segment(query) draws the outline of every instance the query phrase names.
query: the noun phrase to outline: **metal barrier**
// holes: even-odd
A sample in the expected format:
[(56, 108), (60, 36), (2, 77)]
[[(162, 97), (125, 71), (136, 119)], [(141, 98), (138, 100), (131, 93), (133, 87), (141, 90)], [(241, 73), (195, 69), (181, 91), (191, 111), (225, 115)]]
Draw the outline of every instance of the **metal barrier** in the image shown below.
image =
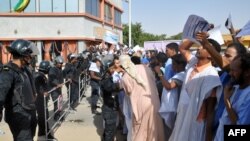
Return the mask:
[(83, 97), (86, 90), (85, 83), (86, 83), (85, 79), (86, 75), (86, 71), (84, 70), (79, 76), (79, 80), (78, 78), (79, 84), (79, 93), (78, 91), (79, 98), (78, 102), (80, 103), (82, 98)]
[(86, 71), (86, 75), (85, 80), (86, 84), (85, 82), (85, 88), (86, 86), (86, 85), (90, 85), (90, 74), (89, 76), (88, 71)]
[(79, 98), (78, 102), (80, 103), (82, 99), (82, 98), (84, 95), (86, 91), (87, 87), (87, 85), (89, 85), (90, 78), (88, 74), (88, 72), (89, 71), (85, 70), (80, 74), (79, 78), (78, 82), (79, 80)]
[[(52, 115), (48, 117), (48, 120), (47, 117), (47, 112), (46, 112), (49, 107), (53, 105), (53, 107), (55, 102), (61, 102), (59, 101), (60, 99), (60, 95), (54, 102), (52, 99), (52, 105), (50, 105), (48, 104), (46, 98), (47, 100), (47, 96), (48, 96), (54, 91), (58, 89), (63, 87), (66, 84), (70, 82), (71, 81), (65, 81), (64, 83), (60, 84), (60, 86), (55, 87), (51, 89), (51, 90), (47, 92), (48, 94), (46, 97), (44, 94), (44, 106), (45, 122), (45, 130), (46, 134), (45, 139), (47, 141), (49, 141), (48, 136), (52, 131), (56, 130), (56, 126), (60, 123), (61, 123), (61, 119), (68, 113), (69, 113), (70, 105), (70, 84), (68, 87), (67, 91), (66, 96), (62, 96), (68, 98), (64, 101), (63, 99), (62, 105), (62, 109), (66, 109), (67, 110), (62, 110), (63, 112), (60, 116), (59, 118), (50, 129), (48, 132), (48, 129), (47, 124), (56, 113), (60, 110), (59, 107), (58, 107), (56, 111), (54, 111)], [(66, 95), (64, 94), (62, 93), (62, 95)]]
[[(66, 109), (57, 121), (52, 126), (48, 132), (48, 128), (47, 124), (52, 118), (59, 110), (59, 108), (57, 108), (57, 110), (53, 112), (54, 113), (47, 118), (47, 110), (50, 106), (54, 105), (55, 102), (59, 102), (60, 98), (59, 100), (60, 97), (58, 97), (55, 101), (51, 100), (53, 101), (51, 105), (47, 104), (46, 98), (48, 97), (46, 96), (44, 96), (44, 105), (45, 123), (45, 130), (46, 134), (45, 139), (47, 141), (49, 141), (48, 136), (51, 132), (56, 130), (56, 126), (60, 123), (61, 123), (61, 119), (67, 114), (69, 113), (70, 109), (70, 90), (71, 88), (69, 83), (67, 90), (66, 96), (62, 96), (68, 98), (65, 100), (63, 100), (63, 109)], [(90, 77), (87, 70), (85, 70), (80, 74), (79, 79), (79, 99), (79, 103), (80, 103), (83, 96), (86, 91), (87, 87), (88, 84), (89, 86), (90, 81)], [(51, 90), (47, 92), (48, 94), (48, 96), (54, 91), (58, 89), (63, 87), (66, 84), (71, 82), (68, 80), (61, 84), (60, 85), (59, 87), (55, 87), (51, 89)]]

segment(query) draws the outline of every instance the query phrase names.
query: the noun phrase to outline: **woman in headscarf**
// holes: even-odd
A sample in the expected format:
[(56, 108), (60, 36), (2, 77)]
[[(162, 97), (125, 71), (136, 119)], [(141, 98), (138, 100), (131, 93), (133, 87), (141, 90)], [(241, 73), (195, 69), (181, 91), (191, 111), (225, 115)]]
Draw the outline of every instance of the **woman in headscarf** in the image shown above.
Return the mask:
[(164, 133), (163, 122), (158, 112), (160, 107), (160, 103), (157, 88), (155, 82), (155, 78), (151, 69), (144, 65), (134, 65), (131, 61), (130, 57), (127, 55), (120, 55), (120, 62), (122, 66), (125, 70), (121, 83), (124, 89), (126, 94), (128, 95), (131, 102), (132, 114), (132, 141), (164, 141)]

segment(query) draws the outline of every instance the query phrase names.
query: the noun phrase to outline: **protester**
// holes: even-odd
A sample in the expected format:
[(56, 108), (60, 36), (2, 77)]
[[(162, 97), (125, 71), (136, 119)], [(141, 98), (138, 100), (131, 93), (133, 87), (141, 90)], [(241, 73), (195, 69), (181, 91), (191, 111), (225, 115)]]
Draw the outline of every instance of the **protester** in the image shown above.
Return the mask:
[[(197, 63), (193, 66), (187, 70), (185, 79), (182, 88), (179, 102), (177, 112), (177, 117), (174, 129), (172, 135), (171, 133), (170, 141), (181, 141), (179, 140), (197, 141), (212, 140), (212, 125), (214, 109), (216, 105), (217, 101), (220, 96), (221, 92), (221, 83), (216, 69), (212, 66), (211, 61), (211, 57), (209, 53), (204, 48), (200, 47), (197, 51), (196, 57)], [(181, 44), (179, 49), (181, 53), (188, 60), (186, 52), (188, 52), (192, 44), (187, 44), (185, 41), (188, 39), (184, 39), (182, 44)]]
[[(162, 90), (163, 90), (163, 86), (161, 82), (160, 78), (157, 73), (154, 72), (154, 70), (155, 66), (159, 66), (160, 64), (160, 63), (157, 58), (158, 57), (152, 57), (150, 62), (149, 65), (149, 66), (154, 73), (155, 77), (155, 81), (157, 88), (157, 92), (158, 90), (160, 100), (161, 100)], [(160, 73), (163, 74), (163, 71)]]
[[(230, 79), (229, 71), (230, 71), (229, 67), (232, 60), (238, 55), (244, 55), (247, 51), (245, 47), (242, 44), (238, 43), (233, 43), (229, 44), (224, 52), (224, 56), (223, 56), (219, 53), (212, 47), (211, 46), (207, 39), (208, 36), (206, 32), (198, 32), (196, 36), (197, 40), (202, 41), (204, 45), (204, 48), (210, 53), (212, 58), (216, 64), (218, 64), (222, 70), (220, 77), (223, 87), (227, 84), (229, 83)], [(224, 95), (224, 91), (223, 90), (221, 97), (220, 97), (218, 105), (216, 109), (213, 126), (215, 133), (218, 126), (220, 117), (221, 117), (225, 108), (225, 104), (223, 99)]]
[(135, 65), (140, 64), (141, 64), (141, 60), (140, 57), (136, 56), (132, 56), (131, 59), (131, 60)]
[(196, 35), (196, 39), (204, 43), (202, 44), (205, 44), (204, 47), (211, 55), (213, 59), (221, 69), (228, 71), (229, 71), (230, 63), (237, 55), (242, 55), (246, 53), (247, 51), (245, 47), (240, 43), (231, 43), (229, 44), (224, 52), (224, 55), (222, 55), (217, 51), (213, 48), (211, 46), (206, 39), (208, 37), (208, 33), (204, 32), (198, 32)]
[(224, 140), (224, 125), (249, 125), (250, 123), (250, 110), (249, 112), (250, 104), (250, 54), (248, 53), (243, 55), (235, 57), (230, 66), (230, 70), (231, 82), (225, 87), (224, 94), (224, 100), (226, 107), (219, 121), (219, 126), (214, 140), (216, 141), (220, 141)]
[(148, 51), (146, 51), (145, 55), (142, 59), (142, 61), (141, 59), (142, 64), (148, 65), (152, 56), (151, 57), (151, 53), (148, 49)]
[(167, 55), (165, 54), (166, 53), (160, 52), (156, 55), (156, 57), (158, 61), (160, 66), (161, 66), (161, 70), (163, 71), (163, 74), (165, 74), (165, 65), (168, 59)]
[(178, 54), (178, 51), (179, 45), (176, 43), (173, 42), (166, 45), (166, 52), (165, 52), (168, 58), (167, 62), (165, 63), (165, 67), (164, 76), (165, 80), (169, 80), (172, 76), (173, 78), (174, 73), (172, 67), (172, 61), (171, 57), (175, 55), (176, 54)]
[(161, 71), (160, 66), (156, 66), (154, 69), (160, 79), (163, 86), (164, 95), (161, 96), (161, 106), (159, 110), (159, 112), (162, 118), (164, 119), (165, 123), (165, 131), (166, 139), (168, 140), (172, 132), (176, 117), (177, 107), (180, 93), (182, 84), (184, 80), (186, 74), (185, 71), (186, 61), (183, 55), (181, 54), (177, 54), (173, 56), (172, 57), (172, 64), (173, 70), (175, 74), (172, 78), (169, 79), (169, 81), (165, 80)]
[(132, 141), (164, 141), (163, 125), (162, 120), (158, 112), (160, 107), (160, 103), (156, 86), (153, 73), (147, 66), (143, 65), (135, 65), (131, 62), (130, 57), (126, 55), (121, 55), (120, 60), (121, 64), (125, 70), (125, 72), (122, 78), (122, 85), (126, 93), (129, 97), (131, 102), (132, 114)]

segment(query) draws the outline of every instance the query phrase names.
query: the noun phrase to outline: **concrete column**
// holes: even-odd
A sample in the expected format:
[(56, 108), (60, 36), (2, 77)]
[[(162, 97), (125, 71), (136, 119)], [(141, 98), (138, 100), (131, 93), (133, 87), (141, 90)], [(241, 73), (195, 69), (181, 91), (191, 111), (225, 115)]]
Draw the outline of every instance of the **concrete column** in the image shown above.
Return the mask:
[(40, 11), (40, 0), (36, 0), (35, 3), (36, 1), (36, 12), (39, 13)]
[(85, 46), (87, 46), (85, 42), (83, 41), (78, 41), (78, 53), (80, 53), (86, 50), (87, 47)]
[(39, 54), (37, 57), (38, 61), (37, 59), (38, 63), (39, 64), (42, 60), (42, 42), (41, 41), (37, 41), (37, 47), (40, 53)]

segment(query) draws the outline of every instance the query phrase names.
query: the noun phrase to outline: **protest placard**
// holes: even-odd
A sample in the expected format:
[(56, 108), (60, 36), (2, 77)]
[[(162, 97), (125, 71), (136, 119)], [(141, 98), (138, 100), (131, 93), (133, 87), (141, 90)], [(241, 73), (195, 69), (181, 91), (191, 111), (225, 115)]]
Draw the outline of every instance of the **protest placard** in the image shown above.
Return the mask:
[(188, 39), (198, 44), (200, 43), (195, 39), (195, 37), (197, 32), (208, 31), (210, 27), (209, 23), (203, 18), (199, 16), (195, 15), (190, 15), (187, 20), (185, 24), (183, 32), (182, 39)]
[(247, 36), (245, 35), (250, 35), (250, 21), (248, 21), (248, 22), (241, 30), (236, 36), (236, 37)]
[(224, 40), (222, 34), (220, 30), (220, 26), (218, 26), (208, 31), (209, 37), (207, 38), (212, 39), (216, 41), (221, 45), (225, 44), (224, 43)]

